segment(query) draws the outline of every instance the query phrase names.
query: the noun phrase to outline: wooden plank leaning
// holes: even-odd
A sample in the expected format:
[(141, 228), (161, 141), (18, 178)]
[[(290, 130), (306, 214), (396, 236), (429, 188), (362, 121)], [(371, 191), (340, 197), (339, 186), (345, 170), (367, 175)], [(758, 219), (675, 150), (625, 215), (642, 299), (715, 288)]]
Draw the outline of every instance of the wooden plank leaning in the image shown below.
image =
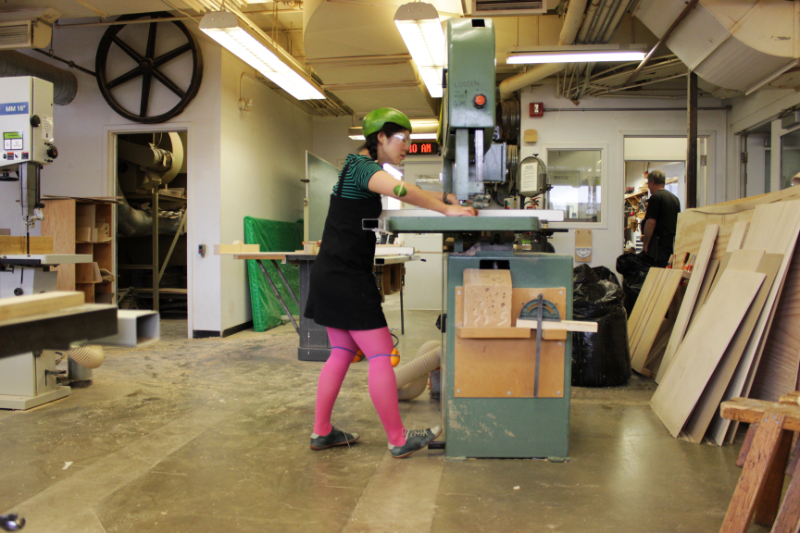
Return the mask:
[(45, 293), (0, 299), (0, 321), (10, 320), (32, 316), (38, 314), (61, 309), (80, 306), (84, 304), (85, 300), (85, 296), (83, 292), (77, 291), (53, 291)]
[[(756, 207), (744, 244), (742, 249), (765, 249), (768, 254), (776, 253), (783, 255), (782, 263), (761, 313), (734, 375), (723, 398), (725, 400), (748, 395), (764, 346), (764, 341), (769, 331), (775, 307), (782, 291), (788, 268), (791, 263), (800, 230), (800, 201), (794, 200)], [(726, 419), (714, 419), (708, 435), (716, 442), (732, 441), (738, 424)]]
[(690, 330), (674, 357), (671, 370), (666, 375), (651, 399), (651, 406), (674, 438), (679, 435), (740, 324), (765, 278), (764, 274), (726, 269), (716, 291), (712, 293), (696, 320), (694, 327)]
[(680, 283), (683, 278), (681, 270), (675, 270), (672, 269), (664, 271), (665, 281), (647, 321), (642, 330), (641, 336), (632, 354), (631, 365), (632, 369), (638, 373), (642, 373), (648, 356), (650, 352)]
[(712, 254), (719, 229), (719, 225), (709, 224), (705, 230), (702, 244), (696, 258), (693, 272), (688, 284), (670, 339), (655, 380), (658, 384), (663, 380), (667, 373), (674, 357), (682, 342), (692, 315), (697, 298), (704, 280), (706, 270)]

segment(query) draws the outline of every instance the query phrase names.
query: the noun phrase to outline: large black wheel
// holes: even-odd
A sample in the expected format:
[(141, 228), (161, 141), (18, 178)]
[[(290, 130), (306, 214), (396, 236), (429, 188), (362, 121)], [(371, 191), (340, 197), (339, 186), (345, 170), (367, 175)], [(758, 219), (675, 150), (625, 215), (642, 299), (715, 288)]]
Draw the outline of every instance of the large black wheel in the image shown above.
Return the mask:
[[(121, 21), (150, 18), (153, 22), (110, 26), (100, 41), (96, 58), (96, 76), (101, 93), (110, 106), (120, 115), (135, 122), (151, 124), (164, 122), (182, 113), (197, 94), (202, 80), (203, 62), (200, 48), (191, 32), (179, 21), (158, 21), (159, 18), (170, 17), (170, 13), (160, 12), (144, 14), (124, 15), (116, 20)], [(158, 82), (177, 98), (177, 104), (162, 113), (151, 116), (151, 96), (154, 90), (154, 81)], [(120, 100), (127, 101), (121, 94), (121, 88), (141, 77), (141, 93), (137, 103), (134, 97), (133, 108), (138, 104), (138, 112), (129, 110)], [(184, 79), (176, 81), (177, 73), (164, 73), (167, 64), (179, 58), (186, 62), (187, 52), (191, 54), (191, 75), (183, 74)], [(130, 58), (136, 63), (135, 67), (109, 79), (109, 71), (118, 71), (125, 61), (130, 63)], [(168, 50), (156, 55), (158, 36), (164, 36)], [(134, 42), (137, 38), (147, 43)], [(144, 54), (139, 52), (144, 47)], [(129, 93), (127, 100), (131, 100)]]

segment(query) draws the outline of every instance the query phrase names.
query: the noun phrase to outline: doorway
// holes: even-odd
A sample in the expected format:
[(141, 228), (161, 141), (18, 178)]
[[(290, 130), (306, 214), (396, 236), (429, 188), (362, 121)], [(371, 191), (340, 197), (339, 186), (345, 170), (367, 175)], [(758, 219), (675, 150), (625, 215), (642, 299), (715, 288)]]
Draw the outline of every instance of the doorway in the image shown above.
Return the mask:
[(188, 312), (187, 239), (187, 203), (188, 183), (187, 164), (188, 156), (187, 131), (151, 131), (151, 132), (117, 133), (115, 145), (116, 196), (121, 197), (117, 210), (118, 230), (117, 261), (117, 298), (120, 308), (151, 309), (177, 317), (186, 317)]

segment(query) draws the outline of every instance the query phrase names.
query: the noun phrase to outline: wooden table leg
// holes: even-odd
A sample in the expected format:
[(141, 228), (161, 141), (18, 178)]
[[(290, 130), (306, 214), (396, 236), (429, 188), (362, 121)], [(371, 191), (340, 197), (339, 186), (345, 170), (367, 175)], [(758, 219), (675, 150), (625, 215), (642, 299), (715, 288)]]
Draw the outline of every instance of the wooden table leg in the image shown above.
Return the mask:
[(744, 464), (752, 444), (753, 439), (758, 428), (758, 423), (750, 424), (747, 432), (738, 457), (735, 465), (741, 468)]
[(746, 533), (752, 520), (758, 498), (763, 489), (777, 451), (779, 443), (782, 437), (785, 415), (773, 413), (766, 411), (755, 434), (752, 445), (746, 459), (743, 469), (721, 528), (719, 533)]
[(757, 524), (769, 527), (773, 525), (779, 510), (784, 481), (785, 471), (789, 458), (793, 436), (793, 432), (784, 430), (777, 445), (777, 449), (756, 505), (754, 519)]
[(772, 529), (772, 533), (798, 533), (800, 530), (800, 464), (796, 464), (795, 469), (792, 473), (792, 480), (786, 492), (784, 500)]

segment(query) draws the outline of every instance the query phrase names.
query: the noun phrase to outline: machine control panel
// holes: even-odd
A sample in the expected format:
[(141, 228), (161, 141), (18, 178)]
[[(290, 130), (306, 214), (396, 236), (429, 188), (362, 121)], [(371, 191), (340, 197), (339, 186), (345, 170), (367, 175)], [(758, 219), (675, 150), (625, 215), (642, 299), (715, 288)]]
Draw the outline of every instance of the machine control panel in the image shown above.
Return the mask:
[(53, 124), (53, 83), (38, 78), (27, 76), (25, 77), (3, 78), (3, 88), (0, 92), (0, 137), (2, 137), (2, 152), (3, 156), (0, 160), (0, 167), (12, 165), (27, 161), (43, 164), (53, 162), (57, 154), (53, 142), (54, 131)]

